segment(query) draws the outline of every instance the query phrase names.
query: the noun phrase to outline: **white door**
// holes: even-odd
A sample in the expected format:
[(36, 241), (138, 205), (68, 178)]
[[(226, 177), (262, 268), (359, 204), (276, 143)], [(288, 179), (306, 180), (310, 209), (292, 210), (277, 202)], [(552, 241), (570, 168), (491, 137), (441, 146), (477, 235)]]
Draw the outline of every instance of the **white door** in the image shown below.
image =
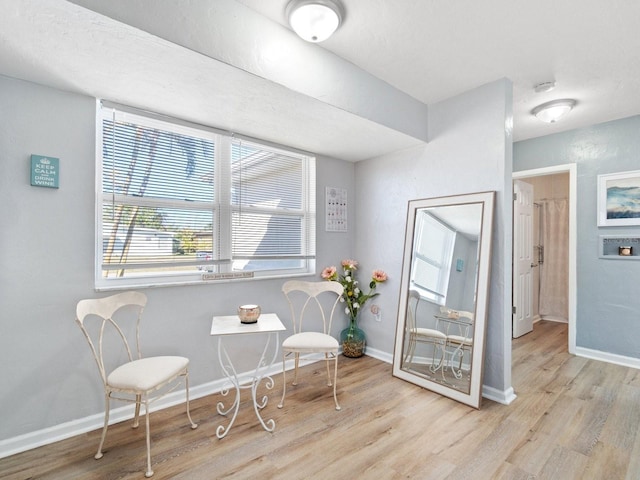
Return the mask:
[(513, 263), (513, 337), (517, 338), (533, 330), (533, 284), (532, 280), (533, 232), (533, 185), (514, 179)]

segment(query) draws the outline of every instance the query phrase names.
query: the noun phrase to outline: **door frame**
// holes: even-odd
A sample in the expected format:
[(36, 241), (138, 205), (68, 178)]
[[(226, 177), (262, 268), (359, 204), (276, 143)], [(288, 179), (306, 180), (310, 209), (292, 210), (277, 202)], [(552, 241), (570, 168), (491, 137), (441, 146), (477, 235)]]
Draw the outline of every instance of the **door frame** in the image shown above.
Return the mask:
[(576, 345), (576, 321), (577, 299), (577, 276), (576, 269), (577, 259), (576, 255), (577, 241), (577, 165), (574, 163), (514, 172), (512, 174), (512, 179), (521, 179), (539, 176), (550, 175), (561, 173), (569, 173), (569, 239), (568, 278), (569, 282), (568, 303), (568, 352), (575, 355)]

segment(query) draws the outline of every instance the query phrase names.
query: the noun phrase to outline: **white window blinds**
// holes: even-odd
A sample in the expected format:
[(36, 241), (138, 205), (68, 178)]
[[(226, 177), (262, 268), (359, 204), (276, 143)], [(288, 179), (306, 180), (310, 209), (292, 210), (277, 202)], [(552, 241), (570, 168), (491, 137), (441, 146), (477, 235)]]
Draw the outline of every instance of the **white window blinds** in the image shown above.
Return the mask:
[(233, 142), (232, 147), (231, 163), (232, 177), (232, 227), (234, 268), (249, 268), (253, 270), (267, 270), (276, 265), (288, 268), (300, 268), (315, 255), (315, 215), (310, 215), (308, 202), (315, 198), (315, 180), (307, 183), (304, 179), (312, 174), (304, 159), (286, 152), (263, 148), (258, 145), (246, 142)]
[(101, 107), (98, 133), (99, 198), (96, 284), (98, 288), (137, 285), (192, 283), (221, 278), (268, 276), (313, 272), (315, 252), (315, 163), (313, 158), (251, 141), (242, 141), (209, 129), (181, 124), (112, 107)]
[(440, 304), (445, 304), (456, 232), (424, 210), (420, 211), (416, 220), (415, 257), (412, 273), (412, 281), (415, 287), (420, 290), (422, 295)]

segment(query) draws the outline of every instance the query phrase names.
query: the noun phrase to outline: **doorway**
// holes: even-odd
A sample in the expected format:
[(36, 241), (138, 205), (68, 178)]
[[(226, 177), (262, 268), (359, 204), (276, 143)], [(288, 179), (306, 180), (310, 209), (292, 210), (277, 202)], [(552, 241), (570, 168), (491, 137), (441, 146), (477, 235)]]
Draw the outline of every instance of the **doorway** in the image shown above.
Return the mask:
[[(518, 172), (514, 172), (513, 178), (532, 184), (534, 189), (534, 199), (533, 227), (531, 234), (531, 288), (530, 292), (532, 307), (531, 314), (534, 320), (544, 319), (568, 322), (568, 353), (575, 353), (576, 293), (576, 181), (576, 164), (558, 166)], [(550, 236), (544, 232), (557, 232), (551, 224), (558, 221), (563, 222), (566, 236), (564, 249), (555, 248), (550, 242), (554, 242), (554, 233)], [(554, 295), (563, 286), (552, 283), (558, 281), (553, 269), (564, 268), (566, 273), (565, 279), (567, 295)], [(514, 285), (514, 307), (519, 308), (515, 303), (516, 297), (523, 298), (522, 292), (517, 296)], [(517, 228), (518, 219), (514, 217), (514, 229)]]

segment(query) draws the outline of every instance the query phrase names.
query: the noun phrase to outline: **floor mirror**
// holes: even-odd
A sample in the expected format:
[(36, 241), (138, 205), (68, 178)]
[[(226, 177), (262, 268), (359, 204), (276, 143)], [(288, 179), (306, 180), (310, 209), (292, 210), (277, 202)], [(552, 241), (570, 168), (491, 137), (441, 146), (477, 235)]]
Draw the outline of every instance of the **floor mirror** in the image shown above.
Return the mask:
[(481, 399), (490, 266), (492, 228), (495, 192), (477, 193), (409, 201), (406, 226), (399, 307), (392, 375), (476, 408), (480, 407)]

